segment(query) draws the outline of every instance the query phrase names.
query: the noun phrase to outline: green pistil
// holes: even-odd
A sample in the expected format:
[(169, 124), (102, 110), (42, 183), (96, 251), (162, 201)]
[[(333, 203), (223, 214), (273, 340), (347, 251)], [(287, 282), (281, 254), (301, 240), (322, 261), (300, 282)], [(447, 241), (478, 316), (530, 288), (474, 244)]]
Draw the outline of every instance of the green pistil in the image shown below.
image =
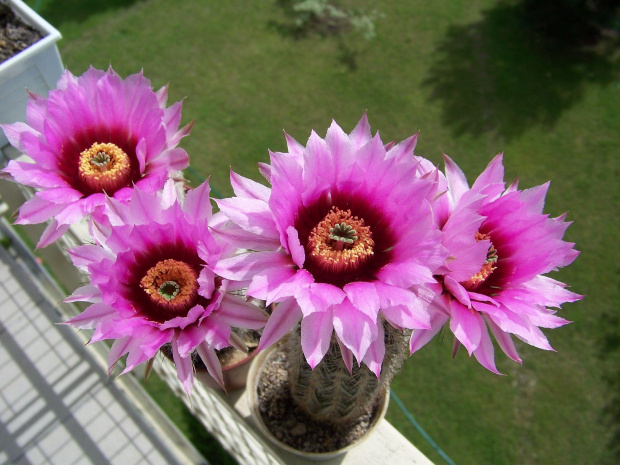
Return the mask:
[(100, 168), (106, 168), (109, 164), (111, 160), (110, 155), (105, 152), (101, 151), (99, 151), (98, 153), (91, 158), (90, 163)]
[(172, 300), (180, 291), (180, 286), (176, 282), (172, 281), (166, 281), (159, 287), (158, 291), (159, 295), (168, 301)]
[(352, 227), (343, 222), (329, 229), (329, 239), (342, 242), (347, 244), (351, 244), (355, 242), (358, 238), (357, 233)]
[(488, 251), (487, 256), (486, 262), (487, 264), (497, 262), (498, 258), (497, 254), (497, 250), (491, 245)]

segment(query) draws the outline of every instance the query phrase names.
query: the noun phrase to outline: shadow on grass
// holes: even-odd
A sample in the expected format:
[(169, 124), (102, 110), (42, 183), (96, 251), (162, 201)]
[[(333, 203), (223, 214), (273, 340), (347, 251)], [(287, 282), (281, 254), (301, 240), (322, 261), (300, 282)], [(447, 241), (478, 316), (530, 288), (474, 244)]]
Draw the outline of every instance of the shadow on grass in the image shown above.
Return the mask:
[(118, 9), (127, 7), (135, 3), (144, 1), (146, 0), (38, 0), (36, 4), (39, 14), (52, 24), (58, 27), (67, 22), (82, 22), (92, 15), (113, 9)]
[(601, 360), (608, 369), (606, 369), (603, 380), (607, 384), (608, 390), (611, 394), (607, 401), (603, 415), (603, 420), (611, 433), (611, 438), (608, 444), (605, 459), (605, 463), (614, 464), (620, 463), (620, 347), (620, 318), (616, 315), (606, 314), (604, 323), (605, 332), (599, 347)]
[(529, 27), (531, 23), (520, 4), (501, 3), (494, 8), (484, 11), (481, 21), (472, 24), (451, 26), (435, 50), (435, 60), (423, 85), (431, 91), (430, 100), (443, 106), (443, 121), (457, 135), (469, 134), (475, 136), (494, 132), (508, 140), (518, 137), (529, 128), (536, 126), (552, 128), (562, 114), (581, 98), (587, 82), (604, 86), (619, 81), (618, 61), (612, 58), (617, 44), (605, 50), (602, 43), (597, 47), (570, 49), (533, 32)]
[(267, 22), (267, 27), (283, 37), (294, 40), (302, 40), (314, 35), (324, 38), (332, 37), (335, 38), (338, 52), (336, 57), (339, 63), (343, 65), (351, 72), (356, 71), (358, 67), (357, 60), (358, 50), (350, 46), (343, 37), (352, 30), (349, 20), (341, 18), (331, 18), (324, 14), (320, 16), (309, 14), (301, 15), (293, 9), (294, 2), (290, 0), (275, 0), (276, 7), (282, 11), (284, 19), (272, 19)]

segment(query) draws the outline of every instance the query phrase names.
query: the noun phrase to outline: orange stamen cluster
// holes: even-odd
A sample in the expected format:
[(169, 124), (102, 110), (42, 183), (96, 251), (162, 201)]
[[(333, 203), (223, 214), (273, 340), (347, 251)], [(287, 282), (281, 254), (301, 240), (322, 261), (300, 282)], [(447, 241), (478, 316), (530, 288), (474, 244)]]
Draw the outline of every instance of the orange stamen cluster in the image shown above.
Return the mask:
[(114, 144), (110, 143), (94, 143), (90, 148), (80, 153), (78, 171), (78, 175), (81, 181), (94, 191), (101, 192), (107, 191), (111, 192), (115, 191), (119, 188), (130, 184), (131, 176), (131, 165), (129, 157), (124, 151)]
[[(491, 242), (488, 250), (486, 261), (479, 272), (474, 275), (466, 282), (462, 283), (465, 288), (472, 290), (476, 288), (486, 280), (494, 271), (497, 267), (497, 262), (498, 258), (497, 251)], [(476, 241), (490, 240), (490, 236), (488, 234), (484, 234), (477, 232), (475, 236)]]
[[(328, 270), (339, 271), (354, 269), (363, 263), (374, 254), (374, 243), (371, 232), (370, 227), (366, 226), (363, 219), (352, 215), (351, 210), (341, 210), (337, 207), (333, 207), (321, 222), (316, 225), (309, 234), (307, 247), (309, 255)], [(346, 236), (340, 237), (343, 231), (346, 232)]]
[(198, 286), (197, 280), (198, 276), (197, 272), (190, 266), (184, 262), (171, 259), (167, 259), (159, 262), (147, 271), (146, 275), (140, 280), (140, 285), (153, 302), (172, 312), (186, 310), (188, 305), (194, 300), (197, 294)]

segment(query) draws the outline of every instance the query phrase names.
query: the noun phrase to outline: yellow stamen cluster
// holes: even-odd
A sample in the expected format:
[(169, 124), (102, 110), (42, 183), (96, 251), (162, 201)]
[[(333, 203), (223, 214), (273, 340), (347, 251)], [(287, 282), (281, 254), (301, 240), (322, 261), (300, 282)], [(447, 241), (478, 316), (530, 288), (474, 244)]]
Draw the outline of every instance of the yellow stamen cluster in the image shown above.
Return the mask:
[[(497, 259), (498, 261), (497, 251), (491, 242), (487, 254), (487, 259), (481, 270), (466, 281), (463, 286), (468, 289), (474, 289), (484, 282), (494, 271), (497, 267)], [(477, 232), (475, 236), (476, 241), (490, 240), (490, 236), (488, 234), (484, 234)]]
[[(354, 268), (361, 264), (374, 254), (374, 243), (371, 232), (370, 227), (365, 225), (363, 219), (352, 215), (351, 210), (342, 210), (333, 206), (329, 213), (311, 231), (308, 240), (308, 254), (328, 269), (339, 270)], [(334, 239), (334, 231), (344, 228), (342, 224), (350, 228), (355, 235), (350, 237), (355, 239), (350, 242)]]
[(98, 192), (109, 191), (114, 191), (129, 184), (131, 177), (131, 164), (128, 155), (120, 148), (114, 144), (110, 143), (94, 143), (90, 148), (81, 152), (79, 159), (78, 173), (80, 180), (93, 190)]
[[(197, 293), (198, 287), (197, 279), (198, 275), (194, 269), (184, 262), (171, 259), (167, 259), (159, 262), (147, 271), (146, 275), (140, 280), (140, 285), (153, 302), (158, 304), (172, 311), (184, 309), (195, 297)], [(173, 288), (174, 292), (170, 293)]]

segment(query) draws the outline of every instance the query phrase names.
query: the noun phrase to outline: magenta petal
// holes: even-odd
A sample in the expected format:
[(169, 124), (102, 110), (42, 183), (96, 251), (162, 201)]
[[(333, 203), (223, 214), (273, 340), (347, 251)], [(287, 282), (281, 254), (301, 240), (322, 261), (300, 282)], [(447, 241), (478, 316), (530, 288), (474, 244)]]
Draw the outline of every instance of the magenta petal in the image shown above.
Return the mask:
[(185, 150), (177, 147), (172, 149), (167, 150), (158, 157), (154, 159), (150, 159), (146, 168), (148, 173), (157, 173), (158, 175), (163, 175), (167, 172), (172, 172), (184, 170), (189, 166), (189, 156)]
[(24, 151), (24, 147), (21, 140), (23, 134), (28, 132), (37, 134), (35, 130), (25, 123), (21, 122), (17, 122), (10, 124), (4, 124), (0, 125), (4, 133), (10, 144), (14, 146), (18, 150), (23, 153)]
[(19, 211), (19, 215), (18, 224), (29, 224), (40, 223), (51, 218), (63, 209), (65, 205), (59, 205), (42, 199), (38, 197), (33, 197), (22, 205)]
[[(177, 192), (177, 185), (173, 178), (168, 178), (164, 185), (163, 189), (160, 190), (160, 197), (148, 196), (143, 197), (150, 197), (155, 200), (159, 200), (160, 205), (157, 206), (160, 208), (154, 208), (153, 211), (157, 213), (162, 213), (162, 217), (165, 218), (166, 210), (168, 210), (174, 205), (178, 203), (179, 196)], [(143, 192), (138, 189), (134, 189), (133, 194)], [(133, 200), (130, 204), (132, 208), (135, 204)], [(181, 216), (180, 212), (176, 216)], [(175, 219), (175, 214), (171, 216)]]
[(393, 158), (400, 159), (404, 157), (414, 157), (413, 153), (417, 144), (418, 134), (412, 136), (397, 144), (389, 149), (388, 148), (387, 158)]
[(236, 197), (225, 199), (217, 199), (216, 202), (222, 213), (232, 220), (243, 229), (254, 234), (263, 235), (272, 238), (279, 237), (278, 231), (268, 204), (261, 200)]
[(81, 313), (69, 319), (65, 323), (80, 329), (88, 328), (92, 328), (102, 319), (108, 316), (115, 315), (116, 313), (115, 309), (103, 303), (95, 303), (87, 308)]
[(199, 326), (194, 325), (186, 327), (183, 331), (178, 332), (177, 343), (179, 354), (182, 358), (185, 358), (191, 355), (191, 354), (198, 345), (204, 342), (205, 338), (205, 329)]
[(467, 291), (461, 284), (457, 282), (449, 276), (444, 277), (444, 283), (446, 287), (454, 297), (458, 299), (460, 303), (468, 308), (471, 308), (471, 303), (469, 295)]
[(449, 191), (455, 205), (460, 200), (463, 194), (469, 190), (469, 186), (464, 173), (463, 172), (450, 157), (444, 154), (445, 169), (445, 173)]
[(155, 331), (157, 330), (151, 332), (150, 337), (146, 337), (140, 342), (140, 347), (145, 356), (149, 359), (154, 357), (159, 349), (165, 344), (170, 342), (173, 334), (173, 330), (165, 331)]
[(417, 297), (416, 294), (409, 290), (383, 284), (376, 281), (375, 286), (379, 294), (381, 301), (381, 314), (390, 322), (397, 327), (411, 329), (430, 329), (430, 317), (429, 313), (430, 305)]
[(272, 293), (268, 294), (266, 301), (268, 305), (274, 302), (281, 301), (282, 299), (297, 295), (298, 291), (314, 283), (314, 279), (310, 273), (305, 270), (297, 270), (295, 274), (285, 282), (281, 283)]
[(414, 305), (416, 300), (416, 295), (410, 290), (384, 284), (380, 282), (374, 282), (374, 286), (380, 299), (380, 308), (390, 307), (398, 305), (403, 305), (405, 306)]
[(560, 305), (566, 302), (573, 302), (584, 297), (565, 289), (566, 285), (560, 282), (544, 276), (538, 276), (522, 285), (521, 286), (533, 292), (531, 292), (539, 304), (554, 307), (560, 307)]
[(64, 206), (66, 207), (55, 215), (55, 219), (61, 224), (75, 224), (80, 222), (89, 212), (88, 207), (91, 203), (86, 199), (81, 199)]
[(288, 256), (281, 252), (273, 252), (260, 252), (240, 254), (226, 259), (220, 260), (214, 268), (215, 273), (227, 279), (236, 280), (250, 280), (258, 273), (266, 269), (282, 267), (292, 267), (293, 265)]
[(378, 335), (371, 343), (364, 357), (363, 361), (376, 376), (379, 380), (381, 372), (381, 368), (385, 353), (384, 332), (383, 325), (378, 325)]
[(377, 273), (377, 277), (383, 282), (397, 287), (408, 288), (415, 285), (431, 283), (435, 282), (432, 273), (428, 267), (423, 265), (402, 262), (400, 263), (391, 263), (386, 265)]
[(490, 371), (496, 374), (502, 374), (497, 369), (494, 360), (494, 349), (493, 344), (489, 335), (483, 318), (479, 318), (480, 325), (481, 341), (474, 353), (474, 355), (478, 362)]
[(267, 320), (267, 315), (262, 312), (258, 307), (235, 296), (226, 294), (223, 298), (221, 305), (217, 311), (217, 315), (224, 320), (231, 326), (254, 329), (259, 329), (263, 327)]
[(258, 350), (261, 351), (266, 349), (281, 339), (286, 334), (301, 320), (302, 316), (301, 310), (294, 299), (288, 299), (276, 305), (264, 328), (259, 344)]
[(529, 338), (530, 326), (526, 319), (511, 311), (502, 304), (498, 307), (480, 302), (474, 302), (474, 308), (487, 316), (491, 320), (495, 322), (501, 330), (510, 333), (520, 336), (522, 338)]
[(544, 307), (539, 307), (537, 312), (529, 317), (531, 323), (539, 327), (544, 328), (555, 328), (563, 326), (572, 322), (560, 317), (555, 315), (555, 311), (548, 309)]
[[(274, 238), (266, 237), (249, 233), (233, 223), (221, 225), (215, 225), (212, 229), (214, 235), (220, 239), (222, 243), (237, 249), (250, 249), (256, 251), (268, 251), (277, 249), (280, 245), (280, 237)], [(212, 218), (216, 219), (218, 213)]]
[(445, 323), (449, 320), (448, 316), (438, 312), (434, 312), (431, 316), (431, 330), (414, 330), (410, 340), (410, 353), (412, 354), (420, 349), (430, 341), (441, 329)]
[(100, 321), (97, 325), (90, 339), (89, 344), (100, 341), (106, 339), (114, 339), (120, 337), (124, 337), (125, 335), (120, 333), (116, 328), (117, 324), (115, 320), (111, 318), (107, 318)]
[[(460, 240), (450, 241), (444, 241), (444, 245), (450, 250), (455, 259), (447, 263), (449, 270), (449, 276), (457, 282), (465, 282), (478, 273), (484, 265), (487, 258), (488, 249), (490, 244), (488, 240), (476, 241), (474, 238), (481, 221), (480, 221), (470, 233), (459, 231)], [(445, 230), (447, 234), (448, 226), (447, 224)]]
[(341, 304), (334, 307), (333, 314), (333, 326), (336, 333), (345, 346), (352, 351), (359, 364), (363, 359), (365, 354), (372, 341), (377, 337), (377, 325), (367, 316), (355, 308), (347, 298)]
[(299, 156), (303, 155), (305, 148), (291, 136), (288, 133), (284, 132), (287, 145), (288, 152), (294, 155)]
[(22, 184), (28, 185), (35, 188), (48, 188), (69, 187), (68, 183), (53, 173), (43, 169), (39, 164), (20, 162), (11, 159), (5, 169), (1, 170), (0, 173), (9, 173), (15, 182)]
[(177, 371), (177, 377), (181, 382), (188, 396), (192, 394), (191, 393), (193, 382), (193, 366), (191, 356), (184, 358), (180, 356), (177, 344), (177, 337), (172, 337), (172, 348), (173, 358)]
[(126, 365), (124, 369), (121, 374), (125, 374), (129, 372), (134, 369), (138, 365), (147, 361), (149, 357), (145, 354), (141, 348), (138, 340), (133, 340), (130, 345), (127, 357), (125, 363)]
[(146, 163), (146, 156), (147, 149), (146, 145), (146, 141), (143, 137), (137, 143), (135, 151), (137, 159), (139, 164), (139, 168), (140, 172), (144, 172)]
[(294, 294), (305, 318), (314, 312), (325, 312), (332, 306), (341, 303), (345, 297), (345, 293), (337, 287), (330, 284), (320, 283), (313, 283), (309, 285), (302, 287), (299, 291)]
[(329, 347), (333, 330), (332, 315), (332, 311), (328, 310), (324, 312), (315, 312), (303, 318), (301, 325), (301, 344), (306, 360), (312, 369), (322, 360)]
[(503, 352), (510, 358), (519, 363), (523, 363), (519, 356), (512, 340), (510, 334), (503, 331), (489, 318), (484, 318), (488, 326)]
[(544, 206), (546, 194), (547, 194), (550, 184), (548, 181), (547, 183), (528, 189), (522, 191), (521, 196), (521, 200), (529, 207), (530, 211), (535, 213), (542, 214)]
[(187, 217), (192, 219), (194, 223), (210, 218), (212, 214), (212, 207), (209, 199), (210, 189), (208, 181), (205, 181), (197, 187), (186, 193), (183, 205), (183, 209)]
[(353, 305), (353, 306), (366, 315), (375, 323), (377, 322), (377, 317), (380, 305), (380, 298), (374, 284), (370, 282), (356, 282), (345, 285), (343, 289), (346, 293), (349, 300)]
[(271, 268), (263, 271), (259, 274), (255, 275), (247, 290), (247, 294), (255, 298), (267, 301), (269, 305), (274, 299), (274, 295), (281, 289), (284, 284), (292, 278), (296, 278), (297, 274), (292, 267), (285, 267), (281, 268)]
[(452, 301), (450, 305), (451, 316), (450, 327), (455, 336), (466, 348), (470, 355), (478, 348), (481, 340), (481, 329), (479, 320), (482, 319), (478, 313), (465, 307), (456, 301)]
[(46, 228), (42, 234), (36, 247), (37, 249), (46, 247), (58, 239), (70, 228), (70, 224), (60, 224), (53, 218), (49, 223)]
[(63, 302), (69, 302), (84, 301), (88, 302), (95, 303), (101, 302), (101, 294), (97, 287), (89, 284), (78, 288), (67, 298)]
[(202, 343), (197, 347), (197, 351), (211, 377), (215, 379), (218, 384), (225, 390), (225, 386), (223, 376), (221, 365), (216, 353), (208, 344)]
[(470, 291), (468, 291), (469, 298), (473, 301), (482, 302), (486, 302), (496, 306), (497, 307), (500, 305), (496, 300), (489, 296)]
[(200, 295), (208, 299), (211, 297), (215, 288), (215, 279), (216, 275), (213, 271), (206, 267), (204, 267), (201, 271), (197, 281), (199, 285), (199, 289), (198, 291)]
[(272, 170), (271, 165), (265, 163), (259, 162), (258, 165), (258, 169), (261, 175), (269, 182), (271, 182), (271, 176)]
[(133, 343), (135, 346), (136, 341), (130, 337), (126, 337), (115, 340), (108, 354), (108, 374), (111, 374), (113, 370), (115, 365), (122, 355), (128, 352)]
[(503, 154), (501, 153), (496, 155), (477, 179), (472, 186), (472, 190), (482, 190), (484, 186), (495, 184), (503, 184), (504, 175), (503, 158)]
[(222, 349), (230, 345), (230, 339), (231, 329), (229, 325), (223, 320), (214, 315), (211, 315), (200, 323), (200, 327), (204, 332), (204, 339), (207, 344), (215, 349)]
[(269, 188), (250, 179), (235, 173), (231, 170), (230, 175), (231, 182), (235, 195), (246, 198), (262, 200), (267, 203), (271, 192)]
[[(184, 149), (174, 148), (164, 152), (170, 156), (170, 162), (169, 166), (172, 171), (178, 171), (186, 169), (189, 165), (189, 157)], [(181, 139), (189, 135), (194, 125), (194, 121), (192, 121), (173, 133), (167, 129), (166, 136), (168, 138), (167, 147), (170, 147), (179, 143)], [(178, 152), (173, 155), (169, 152)], [(164, 158), (161, 155), (158, 159)]]
[(177, 328), (184, 329), (188, 326), (196, 322), (203, 314), (205, 312), (205, 308), (200, 305), (196, 305), (190, 309), (185, 316), (181, 316), (175, 317), (160, 324), (160, 329), (168, 329)]
[[(106, 197), (105, 202), (105, 212), (107, 219), (111, 225), (116, 226), (121, 225), (132, 222), (131, 214), (128, 209), (124, 207), (123, 203), (117, 200), (112, 197)], [(143, 217), (142, 213), (139, 218)]]
[(359, 148), (366, 144), (372, 137), (370, 127), (366, 113), (365, 113), (351, 133), (350, 138), (351, 142), (355, 148)]
[(305, 252), (303, 247), (300, 242), (297, 230), (293, 226), (289, 226), (286, 231), (288, 240), (287, 242), (289, 251), (291, 255), (293, 261), (300, 269), (304, 267), (303, 266), (305, 259)]
[(353, 360), (353, 353), (344, 345), (340, 339), (336, 337), (341, 353), (344, 362), (347, 369), (350, 375), (351, 373), (352, 376)]

